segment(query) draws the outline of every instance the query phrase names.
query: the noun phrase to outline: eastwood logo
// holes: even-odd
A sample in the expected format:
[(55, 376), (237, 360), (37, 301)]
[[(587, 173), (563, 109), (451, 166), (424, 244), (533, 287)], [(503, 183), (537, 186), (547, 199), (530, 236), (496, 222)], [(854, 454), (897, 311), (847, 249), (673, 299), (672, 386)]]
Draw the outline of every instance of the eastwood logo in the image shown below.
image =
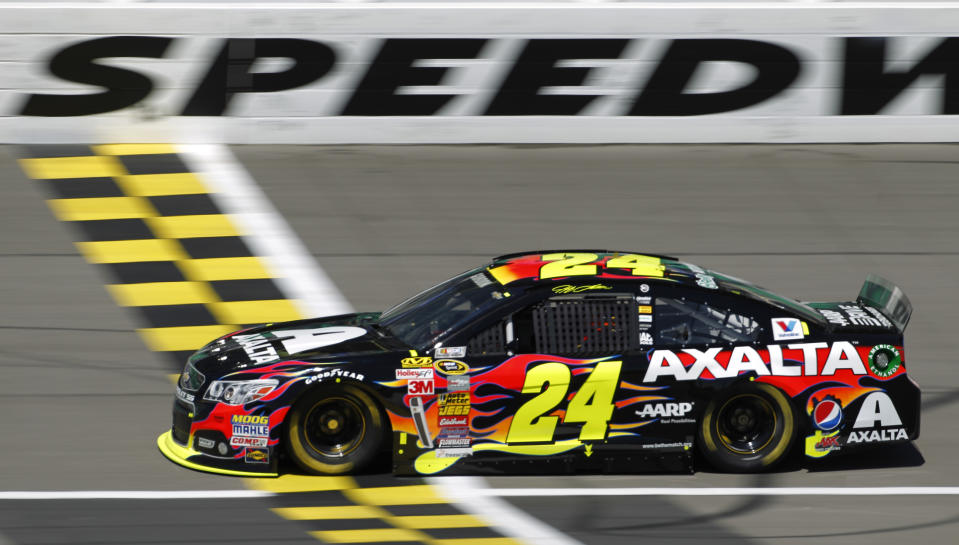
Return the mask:
[[(518, 48), (495, 46), (505, 40), (480, 37), (434, 38), (365, 38), (340, 41), (270, 37), (221, 39), (195, 69), (165, 72), (161, 90), (150, 72), (122, 65), (130, 59), (165, 59), (182, 62), (187, 37), (142, 35), (84, 39), (37, 54), (47, 64), (45, 72), (60, 81), (40, 83), (39, 89), (59, 88), (71, 82), (62, 93), (34, 92), (8, 102), (23, 105), (8, 115), (59, 117), (101, 114), (141, 105), (172, 88), (185, 90), (162, 116), (229, 116), (239, 95), (279, 92), (310, 86), (328, 87), (323, 99), (299, 103), (310, 116), (428, 116), (450, 114), (465, 116), (696, 116), (731, 112), (759, 105), (775, 98), (803, 108), (806, 115), (872, 115), (884, 113), (897, 98), (920, 81), (937, 81), (928, 91), (938, 98), (925, 101), (917, 115), (959, 114), (959, 84), (953, 74), (959, 38), (841, 37), (826, 39), (821, 53), (811, 55), (801, 38), (782, 37), (775, 42), (736, 38), (642, 39), (643, 48), (632, 47), (634, 40), (619, 38), (539, 38), (520, 40)], [(708, 79), (694, 89), (689, 83), (718, 62), (736, 65), (754, 74), (730, 84)], [(821, 100), (810, 102), (808, 93), (793, 93), (801, 71), (816, 79), (835, 81)], [(449, 81), (473, 81), (472, 87), (491, 91), (482, 93), (456, 93)], [(262, 59), (283, 58), (288, 63), (278, 71), (260, 71)], [(650, 65), (649, 76), (637, 80), (632, 71), (637, 64)], [(904, 50), (920, 51), (908, 65), (893, 53)], [(242, 115), (270, 116), (247, 103)], [(347, 73), (354, 86), (333, 85), (335, 78)], [(505, 65), (503, 70), (489, 70), (489, 65)], [(405, 92), (414, 83), (420, 92)]]

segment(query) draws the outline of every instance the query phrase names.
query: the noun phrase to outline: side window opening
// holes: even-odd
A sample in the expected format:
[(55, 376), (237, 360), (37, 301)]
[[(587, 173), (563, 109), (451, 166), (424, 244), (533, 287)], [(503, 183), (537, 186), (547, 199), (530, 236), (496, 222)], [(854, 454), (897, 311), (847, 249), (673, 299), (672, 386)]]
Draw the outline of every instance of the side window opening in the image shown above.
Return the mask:
[(507, 350), (507, 331), (509, 320), (504, 320), (490, 327), (471, 338), (468, 343), (468, 353), (472, 355), (484, 355), (505, 354)]
[(656, 345), (698, 345), (740, 343), (749, 343), (758, 341), (762, 329), (756, 318), (718, 306), (711, 306), (706, 303), (679, 298), (667, 298), (657, 297), (655, 303)]
[(530, 315), (533, 335), (532, 347), (536, 352), (549, 354), (580, 355), (621, 353), (631, 348), (630, 340), (638, 338), (638, 311), (634, 296), (605, 294), (601, 296), (568, 296), (551, 298), (532, 307)]

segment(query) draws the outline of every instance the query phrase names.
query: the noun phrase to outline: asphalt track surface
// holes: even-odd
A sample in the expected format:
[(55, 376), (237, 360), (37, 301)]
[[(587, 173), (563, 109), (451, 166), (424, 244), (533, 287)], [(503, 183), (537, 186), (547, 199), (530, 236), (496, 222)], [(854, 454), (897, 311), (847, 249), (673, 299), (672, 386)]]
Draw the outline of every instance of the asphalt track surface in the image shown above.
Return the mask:
[[(375, 310), (503, 252), (532, 249), (601, 247), (671, 254), (808, 301), (853, 299), (866, 273), (877, 272), (900, 284), (916, 308), (906, 336), (908, 368), (923, 389), (922, 437), (913, 445), (808, 467), (800, 458), (771, 474), (744, 476), (700, 472), (694, 475), (512, 477), (487, 479), (488, 486), (541, 488), (958, 486), (959, 379), (954, 371), (959, 261), (959, 146), (937, 145), (877, 146), (721, 146), (241, 147), (232, 149), (354, 308)], [(97, 272), (76, 253), (68, 227), (53, 220), (40, 189), (19, 171), (15, 148), (0, 148), (0, 219), (0, 369), (0, 436), (3, 446), (0, 491), (85, 490), (205, 490), (242, 488), (236, 479), (197, 473), (172, 465), (156, 452), (155, 436), (168, 426), (172, 398), (168, 362), (146, 350), (134, 333), (130, 314), (112, 303)], [(959, 501), (956, 496), (764, 496), (510, 497), (509, 502), (585, 544), (626, 543), (746, 542), (788, 544), (808, 538), (830, 543), (953, 542), (959, 529)], [(275, 499), (210, 500), (0, 500), (0, 543), (315, 543), (300, 524), (281, 519), (268, 511)]]

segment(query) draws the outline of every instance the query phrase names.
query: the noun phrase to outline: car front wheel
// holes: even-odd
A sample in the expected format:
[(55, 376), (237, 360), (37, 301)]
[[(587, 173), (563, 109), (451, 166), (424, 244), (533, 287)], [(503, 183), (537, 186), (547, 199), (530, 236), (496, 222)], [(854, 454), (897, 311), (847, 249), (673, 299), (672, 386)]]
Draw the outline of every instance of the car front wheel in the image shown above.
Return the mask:
[(334, 475), (347, 473), (361, 469), (375, 457), (383, 443), (386, 430), (385, 416), (371, 396), (358, 387), (350, 385), (339, 385), (334, 388), (318, 388), (305, 394), (295, 404), (288, 415), (286, 430), (287, 450), (295, 462), (308, 473), (322, 475)]

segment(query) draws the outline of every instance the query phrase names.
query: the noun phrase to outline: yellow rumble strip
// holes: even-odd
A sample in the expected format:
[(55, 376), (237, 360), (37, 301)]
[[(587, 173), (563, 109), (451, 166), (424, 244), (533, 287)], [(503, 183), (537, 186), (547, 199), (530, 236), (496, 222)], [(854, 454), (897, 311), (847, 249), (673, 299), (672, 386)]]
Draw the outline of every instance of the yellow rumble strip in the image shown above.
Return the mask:
[[(209, 341), (247, 325), (304, 318), (294, 303), (283, 295), (266, 263), (251, 251), (236, 220), (219, 209), (200, 173), (191, 172), (172, 144), (105, 144), (92, 146), (39, 146), (26, 148), (20, 164), (26, 175), (44, 185), (51, 195), (47, 202), (56, 218), (75, 227), (78, 251), (89, 263), (106, 270), (108, 292), (118, 305), (135, 310), (141, 324), (136, 330), (149, 349), (169, 355), (170, 380), (175, 383), (188, 355)], [(248, 487), (277, 493), (271, 511), (321, 542), (357, 544), (416, 543), (427, 545), (520, 545), (475, 517), (461, 512), (420, 479), (398, 481), (390, 475), (350, 477), (283, 476), (243, 480)]]
[(47, 201), (56, 218), (74, 226), (78, 235), (76, 246), (89, 263), (106, 268), (109, 292), (119, 305), (136, 309), (141, 325), (137, 330), (149, 349), (170, 354), (171, 371), (180, 371), (189, 353), (216, 338), (247, 325), (304, 318), (293, 302), (285, 298), (263, 260), (251, 252), (234, 220), (218, 208), (201, 176), (191, 171), (172, 144), (106, 144), (93, 146), (39, 146), (26, 148), (20, 164), (26, 175), (45, 185), (52, 197)]

